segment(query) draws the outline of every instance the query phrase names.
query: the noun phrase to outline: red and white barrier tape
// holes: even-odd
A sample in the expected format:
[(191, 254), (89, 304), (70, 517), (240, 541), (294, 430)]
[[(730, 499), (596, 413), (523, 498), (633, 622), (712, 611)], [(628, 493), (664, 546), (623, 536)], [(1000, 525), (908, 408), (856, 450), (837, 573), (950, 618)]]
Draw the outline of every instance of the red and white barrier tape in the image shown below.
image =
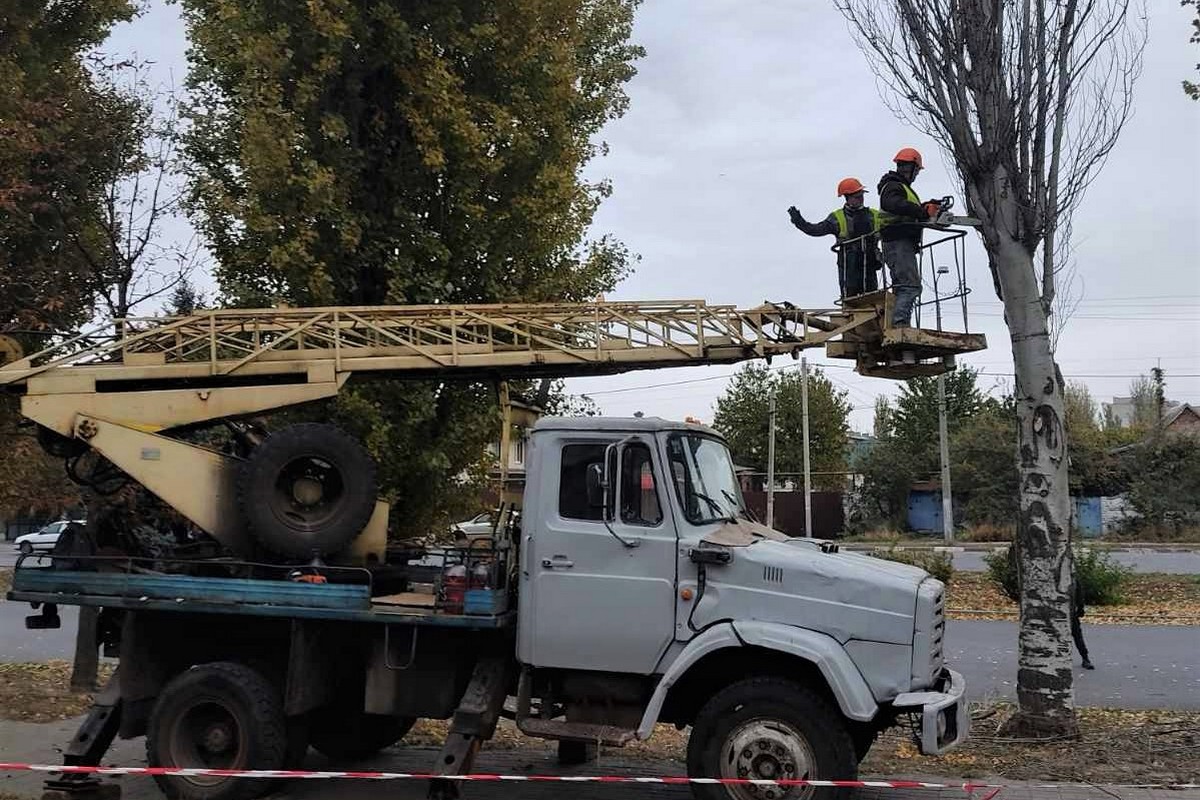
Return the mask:
[[(0, 762), (0, 773), (22, 771), (63, 774), (171, 776), (196, 777), (228, 777), (274, 779), (443, 780), (464, 782), (593, 783), (615, 784), (704, 785), (746, 785), (783, 788), (792, 787), (868, 788), (957, 790), (971, 793), (981, 790), (992, 790), (983, 800), (989, 800), (1008, 785), (1004, 784), (964, 782), (960, 783), (904, 780), (849, 780), (761, 779), (617, 776), (510, 775), (486, 773), (459, 775), (438, 775), (427, 773), (368, 771), (244, 770), (171, 767), (134, 767), (72, 766)], [(1108, 787), (1116, 789), (1150, 789), (1173, 790), (1200, 789), (1200, 782), (1184, 783), (1130, 784), (1115, 784)], [(1038, 789), (1054, 789), (1075, 788), (1092, 785), (1084, 783), (1022, 783), (1021, 788)]]
[(177, 776), (190, 777), (228, 777), (274, 779), (432, 780), (437, 779), (466, 782), (537, 782), (688, 785), (694, 784), (743, 785), (774, 787), (892, 788), (897, 789), (953, 789), (971, 792), (983, 789), (999, 789), (996, 785), (977, 783), (953, 783), (898, 780), (892, 781), (850, 780), (759, 779), (616, 776), (509, 775), (497, 774), (436, 775), (425, 773), (366, 771), (246, 770), (170, 767), (118, 767), (50, 765), (0, 762), (0, 771), (25, 771), (72, 774)]

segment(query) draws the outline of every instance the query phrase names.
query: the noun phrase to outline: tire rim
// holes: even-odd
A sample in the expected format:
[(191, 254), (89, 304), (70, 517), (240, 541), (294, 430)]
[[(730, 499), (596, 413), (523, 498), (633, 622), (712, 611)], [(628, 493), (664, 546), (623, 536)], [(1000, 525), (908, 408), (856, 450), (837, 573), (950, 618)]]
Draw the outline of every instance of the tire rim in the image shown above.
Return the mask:
[(316, 456), (303, 456), (290, 461), (280, 470), (276, 480), (272, 506), (276, 517), (287, 526), (295, 530), (306, 531), (317, 529), (328, 523), (338, 512), (345, 496), (345, 489), (340, 470), (331, 462)]
[[(743, 723), (730, 732), (722, 752), (719, 776), (730, 779), (778, 780), (816, 779), (816, 757), (808, 741), (795, 727), (776, 719), (754, 719)], [(792, 787), (735, 785), (726, 787), (731, 797), (741, 800), (800, 800), (814, 796), (815, 787)]]
[[(197, 702), (176, 718), (167, 738), (167, 766), (219, 769), (238, 769), (245, 768), (247, 743), (237, 716), (224, 702), (214, 699)], [(222, 776), (179, 776), (180, 779), (199, 786), (214, 786), (230, 779)]]

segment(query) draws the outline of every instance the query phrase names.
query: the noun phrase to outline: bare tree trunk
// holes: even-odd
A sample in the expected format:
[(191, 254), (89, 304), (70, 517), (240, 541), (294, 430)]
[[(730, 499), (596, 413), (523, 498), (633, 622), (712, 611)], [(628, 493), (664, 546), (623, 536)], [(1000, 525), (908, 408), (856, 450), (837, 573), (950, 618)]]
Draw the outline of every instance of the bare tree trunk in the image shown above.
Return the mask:
[(1047, 317), (1032, 256), (1017, 236), (1020, 208), (1007, 190), (1007, 174), (1000, 168), (991, 183), (974, 186), (975, 208), (989, 216), (994, 224), (984, 239), (1001, 285), (1015, 368), (1014, 396), (1018, 423), (1019, 518), (1016, 541), (1021, 585), (1019, 639), (1018, 712), (1008, 723), (1009, 732), (1023, 736), (1044, 737), (1077, 734), (1071, 665), (1070, 596), (1072, 574), (1065, 413), (1065, 387), (1053, 357)]

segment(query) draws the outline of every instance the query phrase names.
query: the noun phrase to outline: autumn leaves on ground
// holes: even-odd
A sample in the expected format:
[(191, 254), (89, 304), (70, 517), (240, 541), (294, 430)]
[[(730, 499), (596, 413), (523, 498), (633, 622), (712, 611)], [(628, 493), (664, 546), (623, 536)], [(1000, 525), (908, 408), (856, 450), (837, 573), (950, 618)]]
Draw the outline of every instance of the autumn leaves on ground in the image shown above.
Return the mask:
[[(1121, 604), (1109, 606), (1087, 606), (1085, 620), (1091, 624), (1200, 625), (1200, 576), (1146, 574), (1131, 576)], [(952, 619), (1017, 620), (1017, 606), (983, 573), (955, 572), (948, 589), (947, 614)]]

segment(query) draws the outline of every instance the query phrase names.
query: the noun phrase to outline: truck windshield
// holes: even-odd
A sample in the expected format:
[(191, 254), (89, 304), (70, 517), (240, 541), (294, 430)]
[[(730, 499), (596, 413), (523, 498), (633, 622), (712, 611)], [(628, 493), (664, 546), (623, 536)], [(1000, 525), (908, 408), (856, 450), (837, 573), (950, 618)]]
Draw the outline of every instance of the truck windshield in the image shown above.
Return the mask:
[(718, 440), (698, 434), (678, 434), (668, 439), (668, 454), (671, 476), (686, 517), (693, 524), (703, 524), (740, 517), (749, 518), (736, 478), (732, 461), (724, 444)]

